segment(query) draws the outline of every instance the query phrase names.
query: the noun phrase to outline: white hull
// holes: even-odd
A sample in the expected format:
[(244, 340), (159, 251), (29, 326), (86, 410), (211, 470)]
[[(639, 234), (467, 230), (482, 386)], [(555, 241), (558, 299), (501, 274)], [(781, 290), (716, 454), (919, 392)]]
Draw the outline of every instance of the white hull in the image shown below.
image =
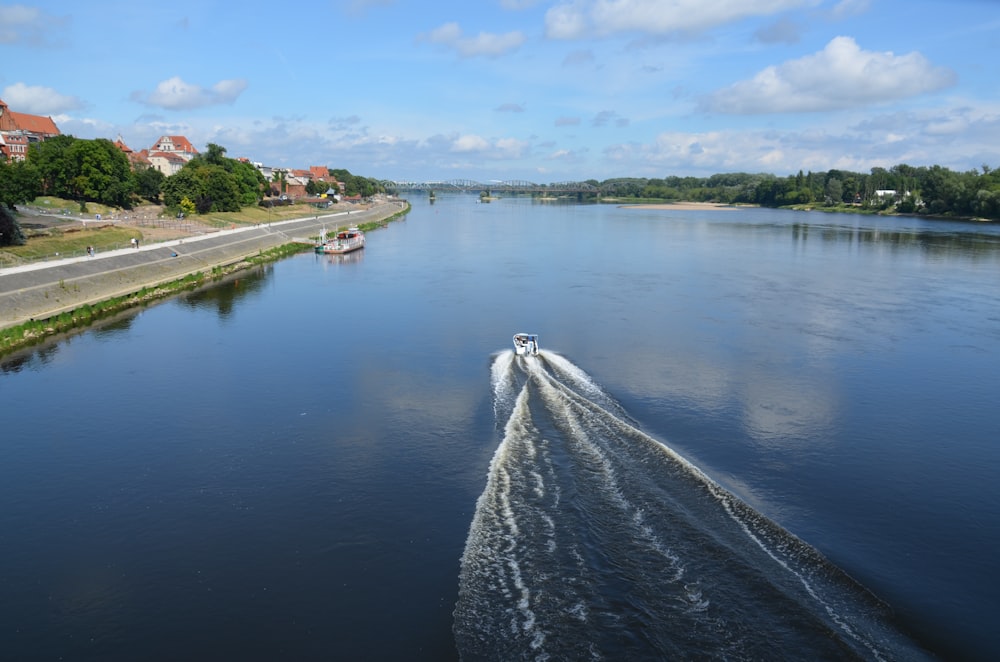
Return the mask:
[(533, 355), (537, 355), (539, 350), (538, 339), (538, 334), (517, 333), (513, 338), (515, 354), (520, 356)]

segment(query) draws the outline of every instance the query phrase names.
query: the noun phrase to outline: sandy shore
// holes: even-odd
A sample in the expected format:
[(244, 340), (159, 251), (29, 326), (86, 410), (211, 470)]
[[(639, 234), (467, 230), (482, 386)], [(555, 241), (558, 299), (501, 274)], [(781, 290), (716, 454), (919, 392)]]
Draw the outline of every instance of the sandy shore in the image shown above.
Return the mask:
[(685, 211), (704, 210), (734, 210), (739, 208), (737, 206), (719, 203), (687, 202), (679, 202), (677, 203), (634, 204), (620, 205), (620, 208), (631, 209), (656, 209)]

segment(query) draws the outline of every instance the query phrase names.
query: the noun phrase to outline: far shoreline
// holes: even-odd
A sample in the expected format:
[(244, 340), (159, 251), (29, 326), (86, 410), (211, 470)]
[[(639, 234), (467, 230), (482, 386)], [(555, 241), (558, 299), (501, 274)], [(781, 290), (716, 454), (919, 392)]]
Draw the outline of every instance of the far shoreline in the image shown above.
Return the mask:
[(618, 208), (629, 209), (677, 210), (682, 211), (717, 210), (735, 210), (740, 208), (740, 206), (731, 204), (706, 202), (679, 202), (675, 203), (621, 204)]

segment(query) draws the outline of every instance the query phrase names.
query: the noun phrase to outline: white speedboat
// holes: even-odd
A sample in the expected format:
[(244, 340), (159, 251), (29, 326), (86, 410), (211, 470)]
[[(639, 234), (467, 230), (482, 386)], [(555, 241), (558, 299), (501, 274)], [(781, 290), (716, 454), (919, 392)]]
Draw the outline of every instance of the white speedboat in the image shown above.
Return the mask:
[(537, 334), (517, 333), (513, 337), (515, 352), (518, 355), (537, 355), (539, 350)]

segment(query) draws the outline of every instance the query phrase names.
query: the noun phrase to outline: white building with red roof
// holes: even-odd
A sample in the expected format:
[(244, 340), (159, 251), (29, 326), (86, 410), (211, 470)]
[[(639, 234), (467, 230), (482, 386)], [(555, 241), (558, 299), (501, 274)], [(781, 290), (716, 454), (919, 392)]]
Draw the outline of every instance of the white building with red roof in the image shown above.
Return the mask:
[(183, 136), (170, 136), (164, 135), (159, 138), (144, 156), (150, 163), (154, 167), (161, 171), (165, 175), (169, 176), (179, 171), (189, 161), (199, 153), (187, 138)]

